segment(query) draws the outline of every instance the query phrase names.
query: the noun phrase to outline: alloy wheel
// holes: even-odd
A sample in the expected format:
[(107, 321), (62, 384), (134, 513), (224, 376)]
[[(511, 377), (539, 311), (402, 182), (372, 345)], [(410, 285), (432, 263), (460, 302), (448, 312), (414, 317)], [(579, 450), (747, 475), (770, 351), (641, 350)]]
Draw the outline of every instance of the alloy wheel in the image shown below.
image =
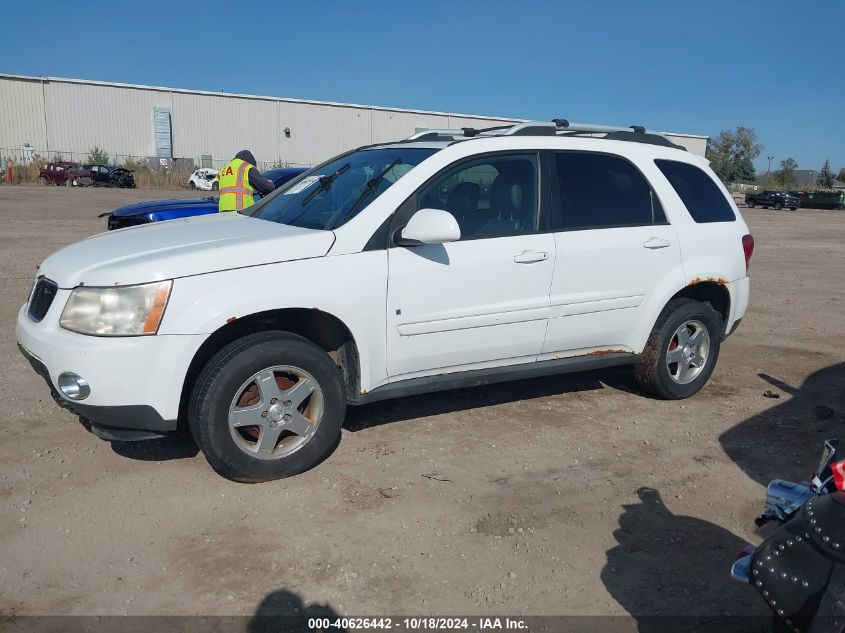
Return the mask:
[(314, 377), (299, 367), (284, 365), (266, 368), (254, 374), (242, 384), (236, 393), (230, 405), (228, 419), (231, 436), (240, 449), (252, 457), (260, 459), (282, 459), (299, 450), (312, 439), (318, 428), (324, 411), (324, 399), (322, 390)]
[(666, 355), (667, 368), (671, 379), (678, 384), (688, 384), (696, 379), (700, 375), (707, 363), (710, 351), (710, 337), (707, 327), (701, 322), (697, 320), (688, 320), (679, 327), (670, 339)]

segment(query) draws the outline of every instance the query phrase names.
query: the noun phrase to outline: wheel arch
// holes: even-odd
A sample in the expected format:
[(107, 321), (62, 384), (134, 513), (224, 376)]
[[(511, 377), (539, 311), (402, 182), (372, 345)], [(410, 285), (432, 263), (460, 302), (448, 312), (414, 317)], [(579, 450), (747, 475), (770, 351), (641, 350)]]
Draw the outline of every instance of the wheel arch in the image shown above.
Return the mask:
[(314, 308), (285, 308), (259, 312), (231, 320), (208, 336), (193, 356), (185, 376), (180, 397), (179, 414), (180, 421), (186, 420), (189, 400), (196, 380), (205, 365), (221, 348), (242, 337), (262, 331), (277, 330), (289, 332), (300, 335), (324, 350), (340, 368), (345, 384), (347, 402), (356, 403), (360, 390), (360, 363), (357, 344), (348, 326), (333, 314)]
[[(633, 338), (630, 345), (638, 354), (642, 351), (655, 324), (665, 308), (673, 299), (685, 297), (710, 304), (723, 317), (723, 325), (727, 325), (730, 319), (731, 297), (727, 280), (717, 277), (696, 277), (683, 286), (676, 284), (664, 286), (663, 290), (651, 299), (647, 308), (634, 330)], [(725, 330), (720, 334), (725, 337)]]
[(723, 321), (723, 325), (727, 323), (730, 317), (731, 299), (730, 293), (727, 287), (727, 282), (721, 279), (703, 279), (697, 278), (692, 280), (689, 284), (674, 294), (669, 300), (685, 297), (710, 304), (722, 317)]

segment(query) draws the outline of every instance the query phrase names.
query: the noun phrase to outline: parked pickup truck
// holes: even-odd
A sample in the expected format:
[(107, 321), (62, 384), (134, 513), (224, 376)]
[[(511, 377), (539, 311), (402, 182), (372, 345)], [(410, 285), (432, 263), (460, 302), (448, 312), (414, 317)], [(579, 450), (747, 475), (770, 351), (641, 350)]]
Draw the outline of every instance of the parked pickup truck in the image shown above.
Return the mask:
[(772, 207), (777, 210), (782, 210), (785, 206), (795, 211), (800, 205), (800, 198), (787, 192), (773, 191), (764, 191), (758, 194), (750, 193), (746, 194), (746, 204), (750, 209), (759, 206), (766, 208)]

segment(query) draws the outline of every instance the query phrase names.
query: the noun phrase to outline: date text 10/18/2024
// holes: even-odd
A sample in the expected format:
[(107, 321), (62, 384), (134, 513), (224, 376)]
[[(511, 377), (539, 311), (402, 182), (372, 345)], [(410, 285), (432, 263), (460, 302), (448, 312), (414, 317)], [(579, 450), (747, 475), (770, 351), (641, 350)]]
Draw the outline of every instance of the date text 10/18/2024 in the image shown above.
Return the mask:
[(519, 618), (497, 617), (476, 617), (472, 618), (460, 617), (407, 617), (401, 618), (379, 617), (342, 617), (338, 618), (308, 618), (308, 629), (313, 631), (324, 630), (377, 630), (412, 631), (491, 630), (527, 630), (527, 623)]

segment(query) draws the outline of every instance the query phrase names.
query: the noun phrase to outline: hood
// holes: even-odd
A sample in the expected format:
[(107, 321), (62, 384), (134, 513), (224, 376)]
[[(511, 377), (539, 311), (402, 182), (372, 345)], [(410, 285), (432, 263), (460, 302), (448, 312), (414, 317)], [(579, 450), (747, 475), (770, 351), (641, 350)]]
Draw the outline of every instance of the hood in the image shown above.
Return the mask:
[(56, 282), (62, 288), (72, 288), (82, 284), (89, 286), (129, 285), (264, 264), (323, 256), (327, 254), (334, 241), (333, 232), (298, 228), (236, 214), (227, 213), (201, 216), (146, 225), (98, 234), (62, 249), (47, 258), (39, 268), (39, 272)]
[(217, 201), (213, 198), (187, 198), (183, 199), (175, 199), (155, 201), (148, 201), (136, 203), (124, 206), (114, 210), (112, 214), (119, 217), (126, 217), (161, 211), (171, 211), (179, 209), (190, 209), (197, 207), (213, 206), (216, 211), (217, 205)]
[(256, 161), (252, 153), (248, 150), (241, 150), (235, 155), (235, 159), (239, 159), (244, 161), (254, 166), (256, 165)]

